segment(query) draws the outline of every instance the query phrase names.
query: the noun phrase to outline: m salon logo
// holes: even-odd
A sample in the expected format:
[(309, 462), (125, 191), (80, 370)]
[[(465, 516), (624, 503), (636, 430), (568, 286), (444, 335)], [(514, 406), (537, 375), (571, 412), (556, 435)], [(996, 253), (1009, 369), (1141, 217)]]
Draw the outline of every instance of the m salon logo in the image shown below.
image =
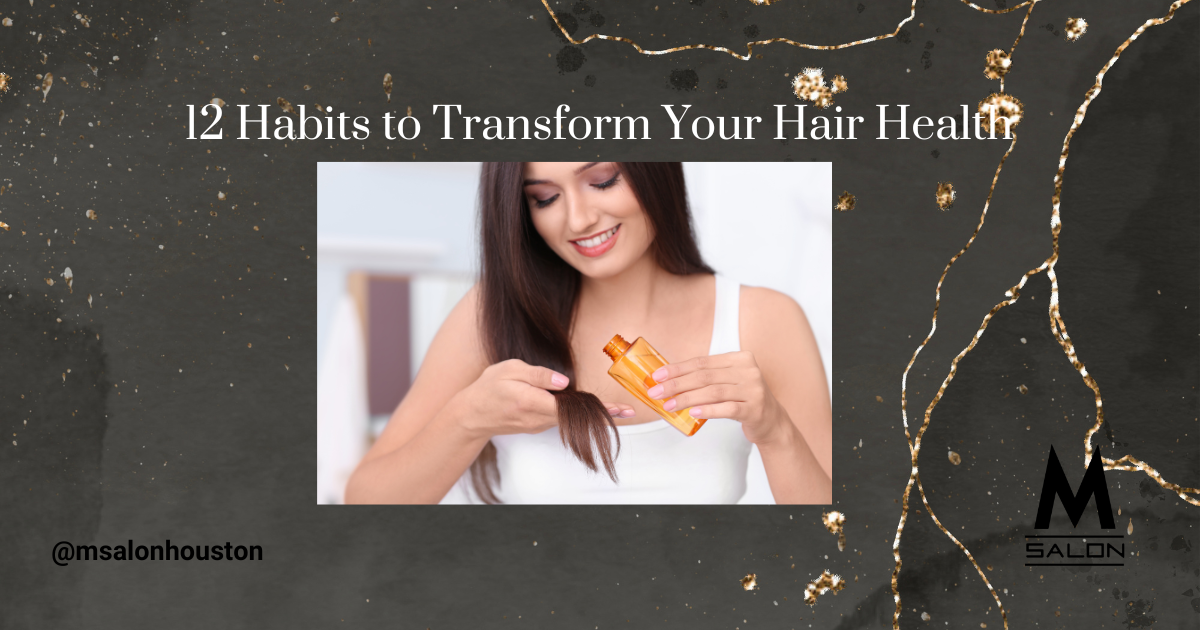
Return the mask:
[[(1050, 529), (1051, 517), (1056, 503), (1061, 503), (1073, 527), (1077, 527), (1090, 503), (1095, 504), (1101, 530), (1111, 531), (1116, 529), (1099, 447), (1091, 460), (1077, 490), (1072, 489), (1055, 451), (1051, 445), (1034, 527), (1038, 530)], [(1026, 560), (1036, 560), (1024, 566), (1122, 566), (1125, 553), (1123, 534), (1043, 534), (1039, 535), (1026, 535)]]

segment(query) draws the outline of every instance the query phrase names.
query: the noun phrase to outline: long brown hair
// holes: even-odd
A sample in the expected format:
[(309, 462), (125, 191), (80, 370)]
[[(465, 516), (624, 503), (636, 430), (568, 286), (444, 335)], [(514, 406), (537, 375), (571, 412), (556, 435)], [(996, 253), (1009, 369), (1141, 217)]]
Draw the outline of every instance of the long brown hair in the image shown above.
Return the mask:
[[(559, 371), (571, 380), (566, 390), (555, 393), (562, 442), (592, 471), (598, 471), (597, 459), (615, 483), (616, 476), (608, 426), (615, 426), (604, 405), (594, 394), (577, 391), (570, 337), (582, 275), (554, 252), (535, 230), (524, 191), (522, 163), (483, 163), (480, 186), (481, 284), (480, 314), (481, 336), (490, 363), (513, 359)], [(618, 165), (648, 218), (655, 236), (650, 246), (657, 264), (672, 274), (714, 273), (702, 260), (693, 232), (681, 163), (647, 162)], [(498, 503), (493, 484), (500, 482), (494, 446), (490, 441), (470, 468), (476, 493), (487, 503)]]

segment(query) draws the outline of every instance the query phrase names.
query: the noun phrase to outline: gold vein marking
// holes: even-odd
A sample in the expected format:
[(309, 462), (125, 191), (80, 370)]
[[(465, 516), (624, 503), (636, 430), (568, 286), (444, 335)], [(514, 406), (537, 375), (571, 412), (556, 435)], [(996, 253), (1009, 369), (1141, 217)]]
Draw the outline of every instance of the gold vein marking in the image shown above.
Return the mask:
[[(916, 0), (912, 1), (909, 15), (898, 23), (893, 32), (851, 42), (833, 45), (818, 45), (802, 43), (782, 37), (756, 41), (747, 43), (747, 53), (742, 55), (729, 48), (705, 44), (693, 44), (658, 50), (647, 50), (631, 39), (619, 36), (599, 34), (593, 34), (576, 41), (563, 27), (547, 0), (542, 0), (543, 5), (563, 36), (572, 44), (581, 45), (595, 39), (624, 42), (632, 46), (639, 53), (646, 55), (659, 55), (695, 49), (706, 49), (726, 53), (745, 62), (751, 58), (755, 46), (763, 46), (774, 43), (784, 43), (800, 48), (816, 50), (836, 50), (864, 44), (897, 36), (904, 25), (915, 18), (916, 8)], [(963, 4), (978, 11), (991, 14), (1003, 14), (1034, 4), (1040, 0), (1030, 0), (1009, 8), (997, 10), (985, 9), (966, 0), (962, 0)], [(751, 0), (757, 4), (770, 4), (769, 0), (761, 3)]]
[(964, 255), (973, 243), (984, 224), (991, 200), (1003, 166), (1015, 147), (1017, 136), (1014, 132), (1010, 145), (1001, 159), (996, 171), (977, 226), (965, 245), (946, 265), (935, 290), (935, 305), (930, 332), (916, 349), (902, 376), (902, 415), (905, 434), (910, 449), (911, 471), (902, 499), (902, 512), (893, 545), (894, 568), (891, 582), (895, 605), (893, 617), (893, 629), (899, 630), (899, 618), (901, 611), (901, 600), (898, 587), (898, 578), (902, 565), (899, 547), (908, 512), (909, 499), (912, 488), (915, 483), (923, 503), (937, 526), (969, 559), (980, 575), (1001, 612), (1005, 629), (1007, 629), (1007, 616), (998, 596), (981, 568), (967, 549), (939, 520), (930, 506), (920, 481), (918, 471), (918, 460), (922, 438), (930, 422), (931, 415), (956, 372), (958, 362), (977, 342), (992, 315), (1000, 306), (995, 307), (984, 320), (984, 324), (972, 339), (971, 344), (952, 361), (950, 371), (925, 413), (923, 422), (914, 441), (910, 434), (907, 413), (907, 376), (918, 355), (935, 333), (942, 285), (949, 271), (956, 261)]
[[(1025, 273), (1018, 284), (1006, 291), (1006, 299), (993, 307), (984, 318), (968, 346), (961, 351), (951, 363), (950, 371), (925, 413), (924, 421), (914, 442), (909, 435), (906, 407), (906, 382), (908, 373), (920, 352), (935, 332), (941, 287), (950, 268), (967, 250), (978, 234), (986, 217), (987, 202), (979, 223), (966, 245), (948, 263), (937, 285), (931, 331), (914, 352), (902, 378), (902, 413), (906, 438), (909, 442), (912, 467), (903, 497), (902, 512), (893, 546), (895, 565), (892, 577), (892, 588), (896, 607), (893, 618), (893, 629), (898, 630), (901, 607), (897, 578), (902, 565), (898, 549), (908, 510), (909, 493), (915, 482), (925, 506), (939, 528), (966, 554), (981, 576), (1000, 609), (1005, 629), (1008, 627), (1006, 613), (987, 577), (966, 548), (938, 520), (930, 507), (919, 478), (918, 459), (921, 439), (930, 422), (931, 414), (955, 375), (958, 363), (978, 342), (995, 312), (1019, 300), (1019, 292), (1032, 275), (1045, 271), (1051, 281), (1050, 320), (1051, 329), (1073, 365), (1094, 394), (1097, 413), (1097, 420), (1085, 437), (1085, 468), (1090, 461), (1092, 454), (1091, 438), (1103, 424), (1103, 404), (1098, 385), (1077, 355), (1069, 337), (1059, 306), (1059, 290), (1054, 268), (1059, 256), (1059, 237), (1061, 229), (1061, 187), (1069, 151), (1069, 142), (1083, 121), (1088, 107), (1101, 90), (1104, 75), (1116, 62), (1123, 51), (1149, 27), (1164, 24), (1172, 19), (1177, 9), (1191, 0), (1175, 0), (1165, 16), (1148, 20), (1120, 45), (1099, 73), (1077, 111), (1072, 124), (1064, 140), (1052, 201), (1051, 225), (1053, 252), (1041, 265)], [(1188, 503), (1200, 506), (1200, 489), (1185, 487), (1167, 481), (1151, 466), (1128, 454), (1116, 460), (1101, 458), (1106, 470), (1143, 471), (1163, 488), (1171, 490)], [(988, 198), (989, 203), (1001, 169), (1016, 142), (1015, 133), (1013, 142), (1001, 160), (996, 172)]]

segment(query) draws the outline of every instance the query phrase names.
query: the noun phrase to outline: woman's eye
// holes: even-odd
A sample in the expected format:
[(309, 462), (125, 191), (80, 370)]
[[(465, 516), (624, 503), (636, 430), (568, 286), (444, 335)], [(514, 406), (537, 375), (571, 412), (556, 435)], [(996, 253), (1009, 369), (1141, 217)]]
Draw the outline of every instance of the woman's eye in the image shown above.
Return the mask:
[(605, 189), (614, 185), (618, 180), (620, 176), (620, 171), (614, 174), (612, 178), (606, 181), (592, 185), (598, 189)]
[(557, 199), (559, 195), (557, 194), (545, 199), (537, 199), (536, 197), (533, 199), (534, 203), (537, 208), (543, 208), (551, 204)]

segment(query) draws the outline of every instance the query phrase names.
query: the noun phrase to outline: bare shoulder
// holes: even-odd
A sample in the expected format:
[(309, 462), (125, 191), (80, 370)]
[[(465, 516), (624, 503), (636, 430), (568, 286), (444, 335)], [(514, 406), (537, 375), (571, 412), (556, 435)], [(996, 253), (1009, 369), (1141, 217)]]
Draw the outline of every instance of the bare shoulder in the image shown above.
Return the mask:
[(752, 352), (759, 361), (761, 367), (791, 368), (799, 361), (811, 362), (807, 360), (819, 356), (814, 334), (802, 308), (792, 297), (770, 288), (742, 286), (739, 313), (739, 333), (742, 349)]
[(793, 298), (781, 292), (763, 287), (742, 286), (739, 313), (741, 335), (744, 340), (751, 341), (780, 334), (797, 333), (812, 334), (806, 317), (802, 308)]

